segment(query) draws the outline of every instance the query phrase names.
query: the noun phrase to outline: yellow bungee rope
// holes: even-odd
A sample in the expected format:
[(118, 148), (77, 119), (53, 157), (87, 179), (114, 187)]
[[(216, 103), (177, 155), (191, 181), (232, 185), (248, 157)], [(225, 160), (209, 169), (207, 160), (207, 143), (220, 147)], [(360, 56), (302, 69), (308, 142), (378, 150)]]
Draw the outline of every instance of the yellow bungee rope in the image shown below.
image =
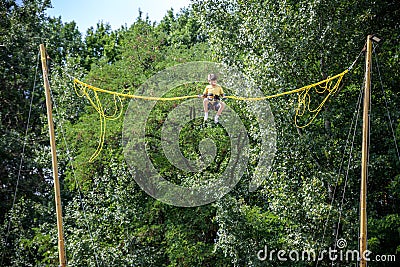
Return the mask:
[[(225, 98), (241, 101), (261, 101), (287, 95), (298, 93), (298, 102), (294, 121), (297, 128), (304, 128), (310, 125), (315, 119), (331, 95), (335, 94), (339, 90), (339, 86), (345, 74), (348, 73), (351, 68), (349, 68), (339, 74), (321, 81), (293, 90), (262, 97), (251, 97), (229, 96), (225, 96)], [(112, 91), (99, 88), (85, 83), (75, 78), (73, 80), (75, 90), (78, 96), (87, 98), (90, 103), (98, 113), (100, 118), (100, 135), (98, 147), (89, 160), (91, 163), (99, 155), (103, 147), (106, 133), (106, 124), (107, 120), (116, 120), (120, 118), (123, 112), (122, 103), (122, 98), (139, 99), (153, 101), (173, 101), (199, 97), (197, 95), (193, 95), (174, 97), (162, 97), (142, 96)], [(99, 97), (99, 93), (111, 95), (114, 97), (114, 104), (115, 106), (113, 115), (107, 115), (103, 107)], [(319, 105), (313, 109), (310, 107), (311, 103), (311, 99), (310, 92), (314, 87), (317, 94), (325, 94), (325, 96)], [(313, 114), (306, 124), (300, 126), (298, 122), (298, 118), (302, 117), (306, 111)]]

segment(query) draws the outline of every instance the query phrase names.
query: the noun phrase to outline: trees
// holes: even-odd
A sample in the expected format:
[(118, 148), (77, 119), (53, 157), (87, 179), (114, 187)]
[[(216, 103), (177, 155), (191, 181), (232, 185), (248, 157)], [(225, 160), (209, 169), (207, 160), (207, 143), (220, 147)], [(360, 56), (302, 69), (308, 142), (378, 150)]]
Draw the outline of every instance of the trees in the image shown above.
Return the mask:
[[(15, 1), (2, 1), (1, 11), (5, 18), (0, 23), (0, 66), (2, 73), (0, 101), (1, 106), (0, 143), (1, 236), (2, 266), (35, 265), (56, 265), (58, 260), (53, 197), (49, 168), (50, 164), (43, 95), (37, 82), (31, 120), (16, 201), (13, 206), (13, 191), (16, 185), (30, 99), (35, 76), (36, 52), (41, 41), (46, 42), (49, 56), (62, 193), (67, 256), (70, 266), (262, 266), (266, 264), (281, 266), (309, 266), (310, 262), (282, 262), (275, 258), (267, 263), (256, 254), (264, 249), (323, 249), (333, 245), (336, 239), (332, 232), (347, 240), (349, 249), (357, 249), (357, 216), (360, 163), (360, 130), (350, 129), (363, 77), (362, 57), (345, 81), (341, 91), (334, 96), (312, 125), (305, 129), (296, 129), (293, 124), (295, 98), (287, 96), (269, 101), (274, 114), (277, 136), (277, 151), (270, 175), (260, 172), (255, 175), (266, 180), (256, 192), (249, 192), (248, 185), (254, 174), (260, 157), (260, 131), (254, 116), (242, 103), (229, 100), (228, 104), (240, 117), (247, 130), (251, 152), (245, 174), (230, 193), (215, 203), (195, 208), (182, 208), (167, 205), (148, 196), (134, 180), (126, 165), (121, 146), (122, 119), (108, 122), (103, 150), (93, 163), (88, 162), (99, 142), (99, 116), (86, 100), (75, 95), (69, 74), (100, 88), (123, 92), (136, 93), (140, 86), (155, 73), (180, 63), (203, 60), (221, 61), (234, 66), (253, 79), (265, 95), (294, 89), (338, 73), (349, 67), (361, 50), (367, 34), (374, 32), (384, 37), (384, 42), (376, 47), (373, 59), (379, 58), (380, 75), (375, 69), (374, 74), (369, 192), (369, 245), (375, 254), (394, 254), (398, 246), (399, 163), (387, 122), (384, 95), (387, 99), (397, 136), (399, 140), (399, 94), (396, 87), (399, 82), (398, 3), (393, 1), (240, 1), (211, 0), (207, 1), (193, 1), (193, 6), (175, 15), (171, 9), (158, 25), (139, 16), (133, 25), (113, 31), (109, 25), (101, 23), (89, 29), (83, 39), (74, 22), (63, 23), (61, 18), (46, 18), (43, 13), (48, 1), (32, 1), (19, 4)], [(171, 165), (160, 144), (162, 127), (168, 115), (181, 102), (157, 103), (148, 118), (145, 138), (152, 163), (172, 182), (190, 184), (206, 178), (198, 174), (189, 174)], [(180, 130), (179, 143), (182, 154), (188, 158), (198, 158), (200, 144), (205, 137), (216, 140), (217, 156), (209, 171), (210, 176), (221, 173), (230, 157), (230, 139), (222, 127), (203, 127), (200, 120), (193, 120)], [(198, 94), (202, 92), (204, 84), (191, 84), (174, 88), (170, 95)], [(101, 94), (100, 99), (105, 109), (111, 113), (114, 107), (114, 98)], [(347, 175), (347, 161), (353, 132), (356, 133)], [(326, 259), (318, 265), (327, 266), (332, 264)], [(128, 103), (126, 98), (123, 102), (123, 112)], [(384, 93), (378, 85), (381, 77)]]
[[(32, 91), (36, 72), (35, 66), (38, 59), (35, 44), (41, 37), (40, 30), (40, 25), (43, 21), (43, 17), (40, 15), (49, 3), (48, 1), (34, 1), (24, 6), (20, 6), (14, 1), (2, 1), (1, 8), (2, 19), (0, 27), (1, 35), (0, 46), (0, 70), (4, 78), (1, 79), (1, 94), (0, 99), (2, 108), (1, 115), (1, 130), (2, 140), (1, 150), (2, 166), (0, 171), (1, 181), (1, 207), (0, 217), (2, 221), (7, 210), (9, 209), (12, 202), (12, 193), (16, 183), (22, 148), (25, 138), (26, 119), (28, 115), (29, 103), (31, 97), (34, 92)], [(29, 167), (23, 168), (33, 163), (28, 156), (24, 164), (21, 174), (21, 193), (30, 195), (31, 198), (34, 191), (40, 192), (40, 188), (36, 186), (40, 184), (40, 173), (30, 176)], [(32, 111), (33, 113), (30, 132), (28, 132), (27, 141), (34, 139), (38, 132), (40, 132), (40, 123), (37, 115), (41, 112), (35, 107)], [(27, 142), (27, 154), (29, 155), (33, 148), (33, 142)], [(40, 101), (36, 98), (36, 107), (39, 105)], [(35, 96), (38, 96), (37, 89), (37, 84)], [(33, 191), (29, 192), (31, 188)]]
[[(43, 258), (52, 257), (37, 244), (39, 238), (37, 230), (48, 222), (54, 222), (53, 218), (49, 216), (53, 199), (48, 166), (48, 140), (45, 129), (45, 118), (44, 95), (41, 89), (38, 48), (40, 43), (48, 41), (58, 49), (54, 49), (57, 53), (52, 53), (50, 63), (61, 64), (65, 59), (65, 55), (80, 48), (80, 32), (74, 31), (75, 23), (62, 25), (61, 21), (56, 19), (50, 21), (50, 26), (44, 13), (45, 9), (50, 6), (50, 1), (1, 1), (0, 10), (2, 19), (0, 23), (0, 70), (2, 74), (0, 98), (1, 112), (0, 128), (1, 140), (0, 156), (1, 160), (0, 171), (0, 183), (1, 259), (1, 266), (22, 265), (28, 265), (35, 261), (39, 264)], [(56, 34), (61, 38), (55, 39)]]
[[(34, 217), (39, 218), (34, 210), (21, 207), (20, 203), (30, 204), (43, 201), (50, 190), (45, 181), (46, 173), (35, 160), (35, 155), (39, 144), (43, 144), (43, 138), (40, 137), (42, 124), (40, 117), (43, 97), (40, 98), (39, 83), (35, 84), (39, 69), (35, 68), (38, 63), (38, 45), (43, 37), (41, 27), (44, 21), (43, 11), (49, 6), (49, 1), (30, 1), (23, 4), (13, 1), (1, 1), (0, 8), (1, 17), (0, 28), (0, 71), (2, 75), (0, 82), (1, 89), (0, 94), (0, 103), (1, 107), (0, 118), (0, 156), (1, 160), (0, 171), (0, 219), (2, 227), (0, 231), (2, 239), (0, 247), (2, 252), (1, 265), (10, 265), (14, 258), (17, 248), (13, 246), (14, 241), (31, 237), (32, 231), (21, 231), (32, 222)], [(31, 117), (29, 128), (27, 124), (28, 113)], [(30, 111), (30, 102), (33, 98), (32, 108)], [(24, 261), (14, 263), (24, 265)], [(15, 211), (9, 212), (13, 205)], [(31, 254), (27, 250), (23, 255)], [(18, 184), (18, 191), (15, 189)]]
[[(226, 1), (194, 1), (194, 7), (204, 29), (207, 33), (216, 59), (239, 67), (256, 81), (266, 94), (274, 93), (278, 90), (287, 90), (317, 81), (340, 72), (351, 64), (362, 47), (367, 33), (387, 34), (386, 42), (374, 56), (385, 57), (386, 52), (393, 55), (398, 53), (398, 42), (392, 37), (399, 25), (397, 21), (399, 6), (393, 1), (379, 1), (373, 3), (366, 1)], [(294, 239), (289, 236), (287, 245), (292, 247), (301, 246), (306, 247), (325, 246), (321, 237), (325, 231), (326, 212), (332, 208), (331, 222), (335, 225), (338, 221), (336, 212), (342, 211), (339, 235), (352, 242), (352, 246), (357, 246), (357, 228), (349, 222), (357, 220), (357, 201), (359, 162), (359, 153), (353, 155), (349, 179), (344, 187), (339, 187), (340, 193), (346, 188), (346, 201), (343, 206), (335, 203), (331, 206), (332, 189), (338, 181), (342, 183), (343, 179), (338, 173), (344, 151), (346, 137), (357, 98), (357, 90), (362, 79), (362, 67), (357, 67), (346, 81), (345, 87), (331, 100), (315, 123), (307, 129), (296, 131), (288, 120), (292, 115), (293, 104), (286, 98), (271, 101), (279, 133), (277, 154), (273, 174), (268, 180), (263, 191), (269, 203), (268, 210), (286, 219), (295, 225)], [(381, 136), (380, 140), (371, 139), (370, 177), (369, 188), (369, 211), (371, 220), (398, 212), (392, 209), (386, 213), (377, 216), (376, 212), (393, 206), (387, 203), (382, 208), (382, 196), (378, 196), (399, 173), (393, 169), (398, 165), (398, 158), (386, 145), (393, 147), (393, 138), (384, 121), (382, 94), (376, 92), (372, 104), (383, 108), (372, 109), (372, 136)], [(397, 103), (399, 99), (398, 91), (388, 82), (383, 82), (385, 93), (391, 96), (391, 103)], [(324, 237), (328, 245), (334, 242), (334, 236), (329, 235)], [(391, 65), (390, 70), (398, 74), (398, 67)], [(397, 110), (393, 106), (389, 109), (398, 118)], [(354, 151), (359, 151), (359, 141), (357, 137)], [(399, 202), (398, 198), (391, 194), (390, 201)], [(386, 57), (386, 68), (390, 65), (390, 59)], [(386, 252), (395, 253), (395, 246)], [(379, 78), (375, 75), (374, 79), (379, 85)]]

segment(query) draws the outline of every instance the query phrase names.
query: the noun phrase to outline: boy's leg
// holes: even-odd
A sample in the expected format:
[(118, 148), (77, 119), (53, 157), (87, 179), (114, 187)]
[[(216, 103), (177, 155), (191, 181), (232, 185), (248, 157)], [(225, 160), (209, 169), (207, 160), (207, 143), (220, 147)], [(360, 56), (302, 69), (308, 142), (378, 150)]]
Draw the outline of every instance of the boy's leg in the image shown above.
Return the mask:
[(205, 98), (203, 101), (204, 112), (207, 113), (208, 113), (208, 106), (209, 102), (208, 98)]
[(226, 105), (222, 102), (219, 102), (219, 108), (216, 115), (215, 116), (214, 122), (217, 123), (219, 122), (219, 117), (221, 114), (225, 106)]
[(217, 115), (220, 116), (222, 112), (225, 107), (225, 103), (221, 102), (220, 103), (219, 102), (220, 106), (217, 112)]
[(208, 107), (209, 101), (206, 97), (203, 101), (204, 115), (204, 120), (206, 121), (208, 118)]

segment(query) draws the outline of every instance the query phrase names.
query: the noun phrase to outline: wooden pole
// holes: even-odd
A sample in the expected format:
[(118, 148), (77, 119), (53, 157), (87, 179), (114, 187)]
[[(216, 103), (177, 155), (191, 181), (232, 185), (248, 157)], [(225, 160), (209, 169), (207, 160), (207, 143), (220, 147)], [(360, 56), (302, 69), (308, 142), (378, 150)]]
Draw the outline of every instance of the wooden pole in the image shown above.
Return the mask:
[(44, 44), (40, 44), (40, 48), (42, 67), (46, 101), (50, 139), (52, 161), (53, 177), (54, 181), (55, 199), (57, 220), (58, 238), (59, 261), (61, 267), (66, 267), (66, 261), (64, 243), (63, 227), (62, 216), (62, 211), (59, 180), (58, 173), (57, 157), (56, 150), (54, 129), (52, 113), (52, 104), (50, 92), (50, 85), (48, 80), (47, 59), (46, 54), (46, 50)]
[(371, 68), (372, 46), (372, 35), (368, 35), (367, 39), (366, 50), (366, 60), (365, 83), (364, 97), (363, 116), (363, 125), (362, 144), (361, 181), (360, 204), (360, 267), (367, 267), (367, 262), (365, 258), (365, 254), (367, 249), (367, 215), (366, 206), (367, 190), (367, 186), (369, 151), (368, 147), (369, 143), (369, 113), (370, 97), (371, 75)]

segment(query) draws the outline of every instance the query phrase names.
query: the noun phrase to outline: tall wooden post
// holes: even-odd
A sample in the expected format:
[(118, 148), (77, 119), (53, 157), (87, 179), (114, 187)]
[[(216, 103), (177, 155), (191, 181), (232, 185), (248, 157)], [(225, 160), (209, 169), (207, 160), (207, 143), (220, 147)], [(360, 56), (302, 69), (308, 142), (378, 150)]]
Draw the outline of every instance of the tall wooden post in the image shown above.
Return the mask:
[(56, 152), (55, 138), (53, 121), (52, 110), (52, 104), (50, 92), (50, 85), (48, 79), (47, 61), (46, 52), (44, 44), (40, 44), (40, 48), (42, 67), (46, 101), (47, 113), (50, 138), (51, 151), (52, 159), (52, 166), (54, 183), (55, 197), (56, 211), (57, 219), (58, 239), (59, 261), (61, 267), (66, 267), (66, 260), (64, 244), (63, 224), (62, 219), (62, 211), (59, 180), (58, 173), (57, 155)]
[(360, 198), (360, 246), (359, 250), (360, 256), (360, 267), (367, 267), (367, 262), (364, 256), (367, 249), (367, 215), (366, 206), (367, 190), (367, 186), (369, 151), (368, 147), (369, 143), (369, 122), (370, 124), (369, 115), (370, 96), (371, 78), (371, 68), (372, 46), (372, 35), (368, 35), (367, 39), (366, 50), (366, 60), (365, 83), (364, 97), (363, 116), (363, 122), (362, 145), (361, 187)]

